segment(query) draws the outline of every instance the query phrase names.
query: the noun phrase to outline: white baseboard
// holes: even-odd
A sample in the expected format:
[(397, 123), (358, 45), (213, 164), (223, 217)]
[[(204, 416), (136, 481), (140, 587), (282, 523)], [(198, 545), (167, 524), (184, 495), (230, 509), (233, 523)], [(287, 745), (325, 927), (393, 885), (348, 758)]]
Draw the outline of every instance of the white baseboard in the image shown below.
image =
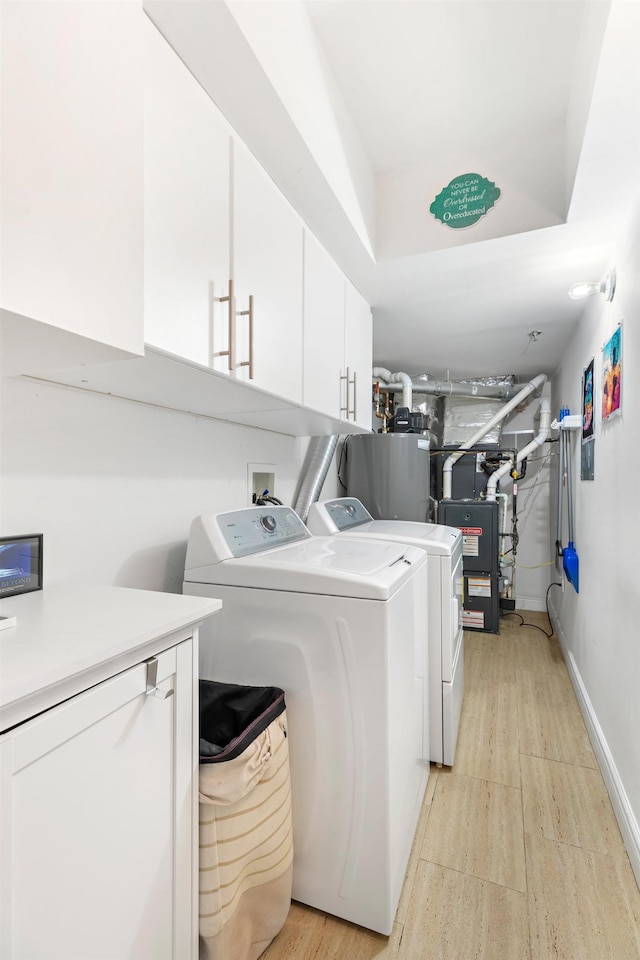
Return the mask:
[(568, 647), (565, 635), (553, 604), (550, 603), (551, 620), (556, 634), (560, 641), (567, 666), (592, 746), (604, 780), (638, 886), (640, 886), (640, 828), (628, 798), (609, 747), (581, 677), (573, 655)]
[(516, 609), (522, 609), (546, 612), (545, 597), (530, 597), (516, 596)]

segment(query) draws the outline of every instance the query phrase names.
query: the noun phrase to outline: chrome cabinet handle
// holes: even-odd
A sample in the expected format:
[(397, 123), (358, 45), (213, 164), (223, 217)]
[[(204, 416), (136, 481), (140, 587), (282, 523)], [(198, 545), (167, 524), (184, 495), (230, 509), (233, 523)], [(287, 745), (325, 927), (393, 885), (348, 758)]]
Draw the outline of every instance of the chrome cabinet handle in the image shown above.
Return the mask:
[(237, 367), (249, 366), (249, 379), (254, 379), (254, 298), (251, 294), (249, 297), (249, 306), (248, 310), (238, 311), (238, 316), (248, 316), (249, 320), (249, 359), (238, 363)]
[[(351, 380), (351, 384), (353, 387), (353, 410), (351, 411), (353, 416), (353, 420), (356, 421), (357, 417), (356, 394), (357, 383), (356, 385), (357, 372), (355, 370), (353, 374), (353, 379)], [(349, 416), (349, 411), (347, 411), (347, 419)], [(348, 404), (348, 397), (347, 402)]]
[(146, 661), (147, 668), (146, 685), (145, 692), (147, 696), (153, 696), (157, 698), (165, 700), (175, 694), (173, 689), (166, 690), (158, 688), (157, 683), (158, 661), (156, 657)]
[(345, 419), (349, 420), (349, 383), (351, 382), (349, 378), (350, 371), (349, 368), (346, 368), (346, 374), (340, 376), (340, 383), (345, 382), (345, 405), (340, 405), (340, 414), (345, 413)]
[(232, 372), (235, 368), (234, 342), (235, 340), (235, 312), (233, 280), (229, 279), (228, 295), (223, 297), (215, 297), (215, 302), (228, 302), (228, 349), (223, 351), (213, 351), (213, 320), (211, 337), (212, 347), (212, 359), (223, 356), (228, 357), (228, 370)]
[[(349, 420), (352, 416), (354, 421), (356, 420), (356, 396), (357, 374), (355, 370), (353, 373), (353, 378), (350, 378), (350, 368), (346, 367), (346, 374), (340, 377), (340, 381), (346, 381), (345, 389), (346, 393), (345, 398), (346, 406), (340, 406), (340, 412), (345, 414), (345, 419)], [(353, 410), (350, 409), (349, 402), (349, 389), (352, 385), (353, 389)]]

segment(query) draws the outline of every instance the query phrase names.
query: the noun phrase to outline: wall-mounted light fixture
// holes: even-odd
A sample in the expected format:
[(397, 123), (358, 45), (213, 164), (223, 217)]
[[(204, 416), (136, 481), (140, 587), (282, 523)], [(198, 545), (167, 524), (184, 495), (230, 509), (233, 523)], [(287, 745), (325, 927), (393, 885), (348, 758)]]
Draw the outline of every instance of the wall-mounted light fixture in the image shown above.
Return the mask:
[(615, 293), (616, 283), (616, 274), (614, 269), (610, 269), (607, 273), (604, 279), (600, 281), (590, 282), (579, 282), (572, 285), (568, 292), (569, 296), (573, 299), (581, 299), (593, 294), (603, 294), (608, 303), (612, 301)]

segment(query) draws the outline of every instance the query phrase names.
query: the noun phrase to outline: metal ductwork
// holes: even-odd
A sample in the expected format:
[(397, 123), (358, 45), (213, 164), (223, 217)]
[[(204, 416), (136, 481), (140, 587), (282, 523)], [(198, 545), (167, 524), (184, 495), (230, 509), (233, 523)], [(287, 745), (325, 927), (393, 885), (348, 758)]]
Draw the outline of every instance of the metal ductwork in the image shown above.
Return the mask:
[(299, 515), (303, 522), (306, 522), (311, 504), (319, 499), (323, 484), (332, 461), (338, 441), (339, 435), (330, 435), (316, 438), (312, 454), (294, 505), (295, 512)]
[[(526, 384), (507, 383), (496, 385), (491, 385), (446, 381), (440, 381), (418, 377), (412, 378), (402, 372), (393, 374), (385, 368), (373, 367), (373, 382), (379, 381), (381, 390), (393, 392), (398, 389), (398, 383), (402, 384), (403, 391), (408, 388), (415, 394), (426, 394), (446, 397), (450, 396), (473, 397), (490, 399), (494, 398), (507, 400), (521, 391)], [(404, 393), (402, 406), (411, 406), (404, 401)]]

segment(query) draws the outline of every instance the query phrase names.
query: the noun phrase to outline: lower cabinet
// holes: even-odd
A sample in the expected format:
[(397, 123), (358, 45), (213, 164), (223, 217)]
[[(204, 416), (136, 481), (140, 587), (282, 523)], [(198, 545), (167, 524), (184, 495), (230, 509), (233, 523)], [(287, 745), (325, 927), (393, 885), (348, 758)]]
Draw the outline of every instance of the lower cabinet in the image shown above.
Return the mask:
[(6, 960), (182, 960), (197, 957), (194, 876), (194, 804), (192, 787), (195, 764), (192, 641), (186, 640), (27, 721), (0, 736), (0, 913), (1, 917), (0, 954)]

